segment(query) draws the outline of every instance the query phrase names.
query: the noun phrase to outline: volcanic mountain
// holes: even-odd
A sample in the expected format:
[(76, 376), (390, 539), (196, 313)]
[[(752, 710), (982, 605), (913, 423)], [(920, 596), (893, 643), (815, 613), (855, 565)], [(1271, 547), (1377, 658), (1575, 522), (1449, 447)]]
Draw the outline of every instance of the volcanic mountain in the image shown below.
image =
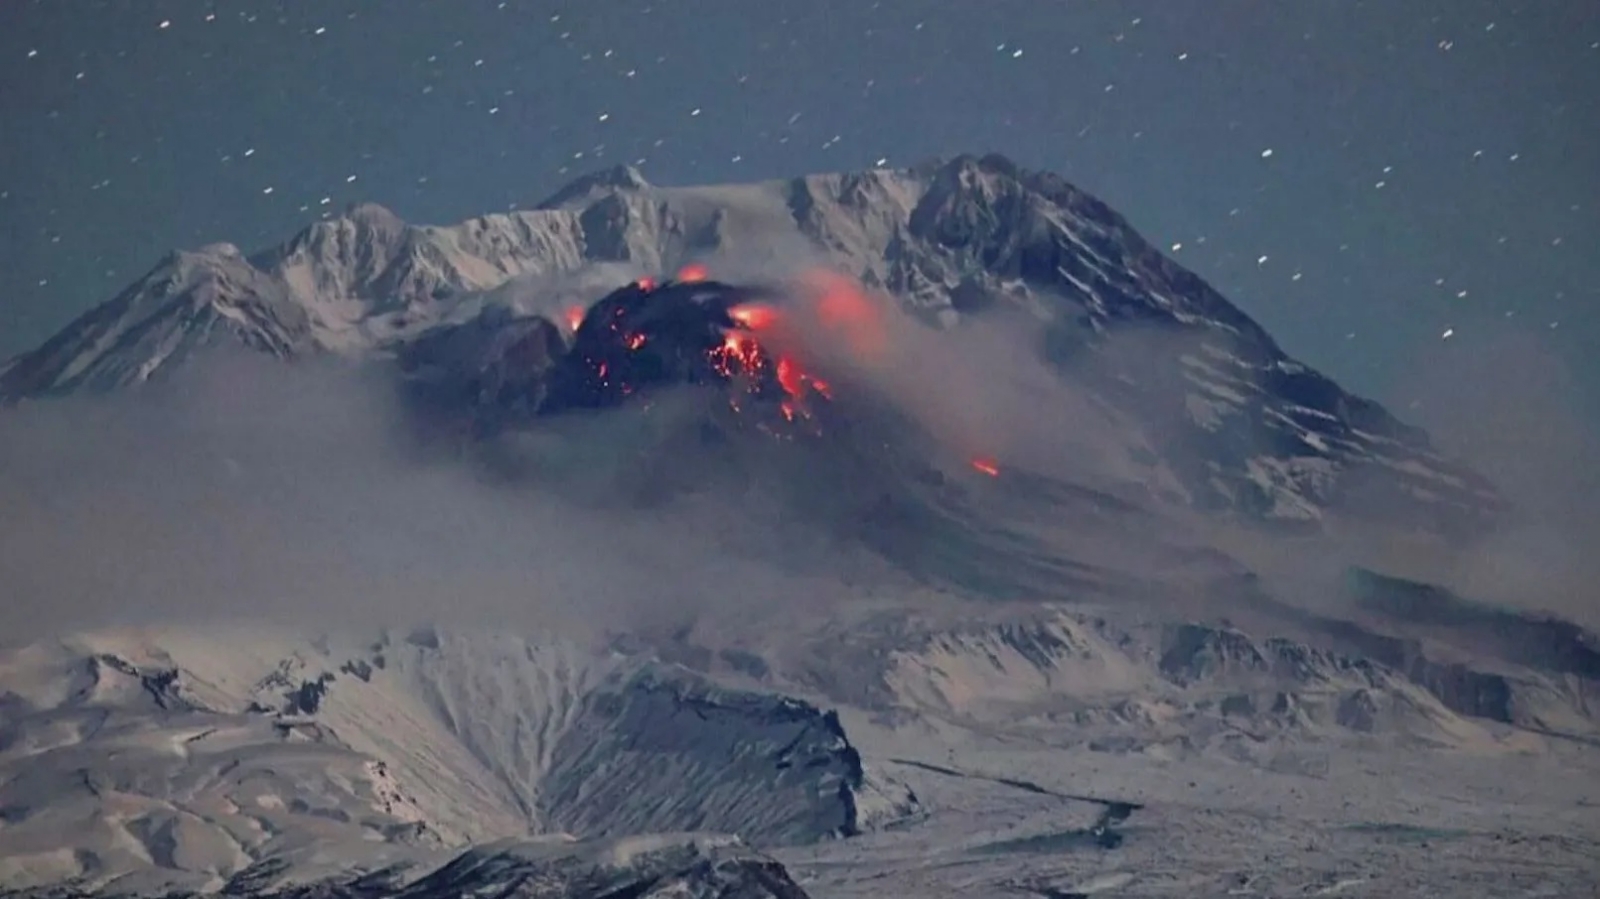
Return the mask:
[(1490, 483), (1433, 449), (1426, 435), (1284, 353), (1264, 330), (1195, 275), (1156, 250), (1115, 211), (1051, 173), (1029, 171), (993, 156), (965, 156), (921, 166), (712, 187), (661, 188), (626, 166), (581, 179), (530, 211), (485, 216), (449, 227), (407, 225), (383, 208), (367, 203), (312, 226), (286, 243), (246, 257), (226, 243), (171, 255), (145, 277), (0, 371), (0, 401), (133, 386), (164, 376), (191, 355), (237, 345), (285, 359), (330, 355), (366, 360), (398, 357), (408, 369), (437, 368), (444, 352), (474, 370), (454, 380), (484, 388), (485, 377), (542, 391), (543, 369), (564, 353), (571, 312), (634, 277), (661, 278), (696, 260), (715, 260), (720, 277), (791, 275), (798, 259), (896, 299), (899, 314), (945, 333), (1007, 312), (1030, 322), (1024, 353), (1042, 358), (1071, 389), (1040, 413), (1065, 420), (1130, 481), (1142, 482), (1182, 504), (1272, 521), (1278, 527), (1314, 525), (1335, 512), (1452, 532), (1481, 528), (1504, 507)]
[(1449, 581), (1353, 560), (1345, 539), (1431, 548), (1496, 527), (1507, 504), (1482, 477), (1433, 449), (1428, 437), (1285, 354), (1263, 329), (1082, 189), (1001, 158), (964, 156), (927, 165), (727, 186), (656, 187), (629, 168), (592, 173), (530, 211), (417, 227), (374, 205), (360, 205), (250, 257), (227, 244), (175, 255), (0, 375), (0, 894), (24, 896), (396, 896), (751, 897), (1505, 893), (1594, 894), (1600, 800), (1600, 643), (1591, 632)]
[(1405, 570), (1355, 564), (1352, 533), (1383, 547), (1442, 546), (1495, 528), (1507, 505), (1489, 483), (1382, 409), (1287, 356), (1260, 327), (1099, 202), (1061, 179), (990, 155), (736, 186), (656, 187), (625, 167), (582, 178), (535, 208), (444, 227), (409, 225), (379, 206), (360, 205), (252, 256), (226, 244), (180, 254), (0, 372), (0, 777), (0, 896), (663, 897), (1230, 895), (1592, 894), (1600, 819), (1600, 640), (1579, 626)]

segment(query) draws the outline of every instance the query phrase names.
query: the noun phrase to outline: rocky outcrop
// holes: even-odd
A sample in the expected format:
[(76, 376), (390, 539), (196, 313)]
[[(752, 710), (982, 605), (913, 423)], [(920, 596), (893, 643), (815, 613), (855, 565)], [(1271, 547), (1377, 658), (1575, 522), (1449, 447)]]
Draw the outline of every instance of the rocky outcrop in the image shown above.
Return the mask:
[(1410, 625), (1420, 626), (1460, 644), (1528, 668), (1600, 682), (1600, 636), (1574, 623), (1549, 616), (1477, 603), (1441, 587), (1358, 569), (1349, 573), (1349, 594), (1361, 608)]
[[(553, 753), (559, 762), (547, 775), (538, 801), (544, 815), (564, 831), (585, 836), (611, 835), (614, 821), (627, 820), (636, 832), (700, 827), (734, 831), (761, 845), (804, 843), (830, 837), (848, 837), (916, 810), (916, 798), (905, 787), (868, 773), (835, 714), (802, 701), (771, 694), (725, 690), (669, 669), (648, 670), (593, 696)], [(662, 796), (653, 785), (665, 778), (704, 785), (691, 795)]]

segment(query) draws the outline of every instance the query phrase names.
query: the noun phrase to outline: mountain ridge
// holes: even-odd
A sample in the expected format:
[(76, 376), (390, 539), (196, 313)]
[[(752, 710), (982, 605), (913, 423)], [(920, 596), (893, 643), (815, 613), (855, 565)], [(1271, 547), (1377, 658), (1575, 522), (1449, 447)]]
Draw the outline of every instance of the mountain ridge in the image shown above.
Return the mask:
[(580, 177), (531, 210), (482, 216), (451, 226), (410, 225), (382, 206), (365, 202), (246, 258), (230, 245), (174, 254), (109, 302), (81, 316), (43, 345), (0, 367), (0, 403), (131, 387), (161, 379), (201, 351), (232, 343), (285, 360), (330, 355), (362, 360), (387, 359), (440, 325), (472, 317), (519, 290), (530, 300), (514, 313), (561, 323), (560, 304), (592, 299), (590, 288), (559, 285), (586, 270), (609, 265), (651, 277), (702, 257), (768, 277), (792, 270), (796, 259), (835, 270), (896, 298), (909, 316), (947, 332), (996, 308), (1009, 308), (1033, 322), (1044, 357), (1092, 403), (1115, 408), (1135, 457), (1158, 443), (1193, 506), (1240, 511), (1288, 526), (1316, 527), (1332, 508), (1374, 506), (1407, 526), (1481, 529), (1505, 510), (1505, 501), (1486, 479), (1438, 452), (1424, 432), (1287, 355), (1264, 329), (1199, 277), (1160, 253), (1112, 208), (1053, 173), (1026, 170), (1002, 156), (965, 154), (907, 169), (874, 169), (732, 185), (657, 188), (628, 166)]

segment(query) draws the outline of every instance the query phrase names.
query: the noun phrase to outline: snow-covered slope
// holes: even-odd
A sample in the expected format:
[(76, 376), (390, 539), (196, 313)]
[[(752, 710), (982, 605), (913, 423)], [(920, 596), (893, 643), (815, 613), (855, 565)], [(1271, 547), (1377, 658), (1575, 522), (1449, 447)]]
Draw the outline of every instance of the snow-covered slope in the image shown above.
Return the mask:
[(252, 266), (231, 244), (216, 244), (194, 253), (174, 252), (147, 275), (106, 304), (90, 311), (35, 351), (13, 361), (0, 375), (0, 393), (13, 398), (76, 390), (104, 390), (144, 382), (161, 370), (210, 347), (240, 345), (281, 357), (290, 357), (315, 350), (314, 323), (306, 308), (278, 280)]
[(16, 886), (74, 883), (90, 889), (214, 889), (241, 877), (259, 891), (285, 869), (304, 879), (331, 863), (340, 872), (476, 842), (536, 833), (593, 838), (695, 830), (732, 833), (767, 847), (848, 836), (915, 811), (915, 799), (905, 789), (866, 770), (835, 716), (797, 699), (720, 688), (679, 668), (580, 650), (560, 642), (420, 631), (345, 647), (258, 630), (221, 632), (112, 633), (12, 652), (0, 659), (0, 810), (0, 883)]
[[(1595, 813), (1592, 648), (1557, 637), (1535, 668), (1484, 657), (1474, 668), (1437, 660), (1472, 636), (1445, 629), (1446, 642), (1414, 649), (1410, 668), (1285, 637), (1260, 637), (1225, 624), (1150, 619), (1150, 608), (920, 603), (909, 597), (825, 618), (796, 614), (749, 629), (709, 620), (666, 639), (639, 635), (633, 652), (587, 650), (561, 640), (422, 629), (347, 642), (250, 628), (110, 632), (9, 651), (0, 661), (0, 887), (32, 895), (166, 895), (191, 889), (257, 897), (390, 895), (665, 896), (1027, 895), (1139, 884), (1143, 895), (1192, 895), (1250, 883), (1278, 895), (1346, 884), (1352, 895), (1377, 896), (1456, 884), (1542, 883), (1552, 896), (1591, 884)], [(1416, 840), (1434, 840), (1442, 852), (1417, 853)]]
[(1538, 620), (1503, 612), (1501, 640), (1493, 643), (1458, 616), (1440, 620), (1421, 638), (1411, 636), (1402, 620), (1322, 617), (1262, 598), (1257, 605), (1241, 590), (1212, 606), (1193, 605), (1187, 618), (1164, 606), (1023, 603), (941, 608), (929, 604), (854, 612), (825, 621), (785, 624), (779, 640), (752, 634), (739, 644), (682, 631), (663, 652), (718, 677), (751, 670), (750, 659), (762, 659), (762, 682), (775, 689), (805, 691), (894, 723), (939, 721), (957, 728), (1042, 740), (1056, 746), (1151, 753), (1173, 756), (1222, 754), (1252, 763), (1285, 745), (1329, 744), (1519, 752), (1544, 738), (1600, 745), (1600, 652), (1588, 632), (1526, 634), (1547, 627)]
[(992, 309), (1020, 310), (1037, 323), (1033, 340), (1074, 392), (1059, 411), (1128, 466), (1197, 507), (1245, 511), (1283, 525), (1317, 523), (1332, 509), (1442, 528), (1476, 527), (1502, 507), (1497, 494), (1482, 478), (1434, 451), (1425, 435), (1286, 355), (1261, 328), (1196, 276), (1156, 250), (1113, 210), (1053, 174), (1023, 170), (1001, 157), (961, 157), (908, 170), (883, 169), (741, 185), (662, 189), (626, 167), (580, 179), (534, 210), (485, 216), (449, 227), (409, 226), (381, 207), (364, 204), (246, 259), (228, 245), (174, 256), (119, 297), (81, 317), (50, 342), (0, 372), (0, 398), (13, 400), (143, 383), (204, 347), (233, 342), (287, 357), (331, 353), (358, 358), (385, 356), (441, 322), (460, 321), (491, 300), (557, 319), (566, 294), (598, 295), (572, 279), (591, 269), (658, 275), (692, 259), (715, 258), (719, 276), (773, 278), (821, 264), (895, 296), (915, 319), (945, 329)]

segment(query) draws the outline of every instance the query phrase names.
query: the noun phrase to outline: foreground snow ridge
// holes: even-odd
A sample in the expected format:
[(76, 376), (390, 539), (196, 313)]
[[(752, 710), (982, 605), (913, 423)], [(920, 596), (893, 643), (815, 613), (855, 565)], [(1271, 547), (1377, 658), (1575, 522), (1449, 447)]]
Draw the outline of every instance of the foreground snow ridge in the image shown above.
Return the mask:
[[(734, 833), (761, 846), (783, 846), (851, 836), (916, 810), (910, 790), (867, 772), (835, 714), (788, 696), (723, 689), (680, 667), (590, 654), (566, 644), (426, 629), (348, 647), (257, 632), (96, 636), (12, 653), (0, 663), (8, 689), (0, 729), (1, 883), (19, 887), (59, 885), (127, 893), (246, 888), (257, 893), (353, 870), (417, 866), (453, 845), (537, 833), (592, 840), (689, 831)], [(697, 875), (673, 867), (672, 878), (742, 876), (744, 862), (707, 861), (731, 842), (675, 843), (652, 837), (610, 843), (595, 864), (633, 871), (635, 856), (707, 868)], [(431, 883), (464, 865), (487, 864), (511, 851), (485, 849), (428, 876)]]
[[(731, 836), (698, 834), (662, 834), (613, 840), (577, 841), (568, 839), (504, 840), (470, 849), (440, 865), (393, 865), (365, 874), (336, 876), (296, 886), (273, 886), (255, 882), (247, 875), (232, 879), (222, 892), (231, 896), (247, 893), (266, 899), (377, 896), (417, 899), (475, 896), (522, 897), (562, 897), (566, 899), (681, 899), (687, 897), (758, 899), (806, 899), (807, 894), (794, 883), (781, 864)], [(25, 892), (38, 899), (79, 895), (67, 887)], [(128, 896), (112, 884), (102, 895)]]

